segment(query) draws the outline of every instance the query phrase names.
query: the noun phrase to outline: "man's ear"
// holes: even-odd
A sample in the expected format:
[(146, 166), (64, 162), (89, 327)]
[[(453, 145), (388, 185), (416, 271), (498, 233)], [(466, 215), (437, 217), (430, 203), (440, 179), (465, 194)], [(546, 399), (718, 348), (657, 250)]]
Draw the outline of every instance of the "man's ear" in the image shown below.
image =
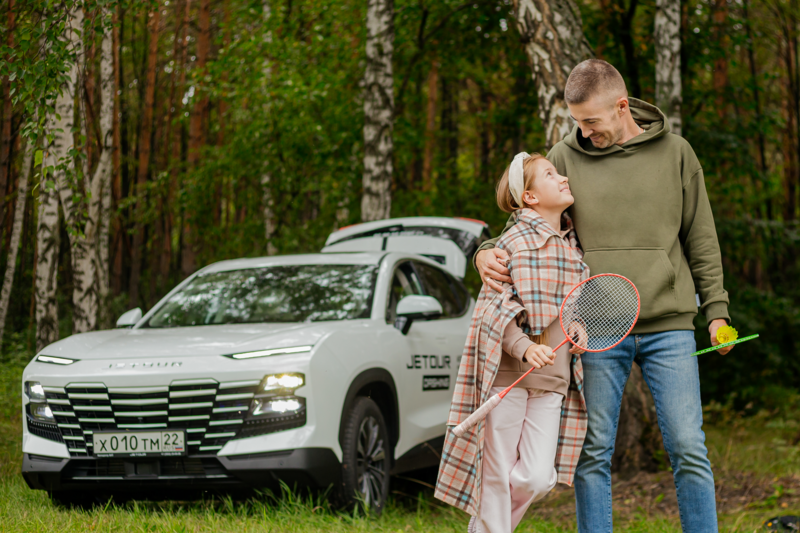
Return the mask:
[(629, 112), (629, 102), (627, 97), (621, 97), (617, 100), (616, 107), (621, 118), (627, 112)]

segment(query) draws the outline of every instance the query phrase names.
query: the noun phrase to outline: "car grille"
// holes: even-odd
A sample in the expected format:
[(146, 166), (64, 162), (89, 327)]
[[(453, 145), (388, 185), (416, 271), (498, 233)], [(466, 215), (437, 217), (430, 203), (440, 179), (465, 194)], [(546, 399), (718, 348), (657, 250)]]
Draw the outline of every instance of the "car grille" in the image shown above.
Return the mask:
[(76, 383), (64, 388), (44, 387), (46, 398), (56, 420), (58, 429), (72, 457), (91, 456), (92, 436), (93, 431), (130, 430), (185, 429), (188, 454), (214, 454), (240, 433), (260, 380), (231, 382), (218, 382), (212, 379), (173, 381), (169, 386), (109, 388), (102, 383)]

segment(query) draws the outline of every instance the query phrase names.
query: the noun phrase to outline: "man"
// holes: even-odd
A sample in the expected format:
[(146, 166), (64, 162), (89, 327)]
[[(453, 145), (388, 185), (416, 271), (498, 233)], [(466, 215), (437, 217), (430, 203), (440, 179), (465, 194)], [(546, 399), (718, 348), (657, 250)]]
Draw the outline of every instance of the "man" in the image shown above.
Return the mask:
[[(568, 176), (575, 201), (571, 213), (591, 274), (616, 273), (631, 279), (641, 293), (640, 317), (630, 336), (610, 351), (583, 354), (584, 388), (589, 420), (588, 431), (575, 476), (578, 527), (581, 533), (612, 532), (611, 463), (623, 390), (635, 360), (641, 367), (656, 404), (658, 421), (673, 470), (683, 531), (695, 533), (717, 532), (714, 481), (704, 442), (698, 368), (693, 331), (698, 302), (709, 323), (712, 344), (716, 346), (716, 330), (729, 321), (718, 240), (699, 161), (689, 144), (682, 138), (670, 133), (668, 120), (656, 106), (628, 97), (624, 81), (616, 68), (601, 60), (585, 60), (572, 71), (565, 88), (565, 99), (576, 125), (569, 136), (554, 146), (547, 156), (560, 174)], [(506, 252), (494, 248), (494, 240), (483, 243), (474, 260), (484, 282), (499, 291), (499, 281), (511, 282), (507, 269), (498, 261), (507, 258)], [(511, 218), (504, 231), (514, 224)]]

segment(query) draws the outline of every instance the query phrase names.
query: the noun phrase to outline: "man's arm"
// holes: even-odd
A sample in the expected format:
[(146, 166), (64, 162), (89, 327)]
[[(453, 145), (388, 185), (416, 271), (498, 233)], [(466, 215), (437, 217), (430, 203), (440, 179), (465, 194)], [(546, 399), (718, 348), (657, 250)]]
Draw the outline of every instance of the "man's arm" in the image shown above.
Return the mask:
[[(478, 272), (483, 282), (493, 289), (499, 292), (503, 290), (499, 282), (504, 282), (511, 283), (511, 279), (509, 275), (509, 271), (506, 266), (508, 258), (508, 253), (504, 250), (496, 248), (495, 245), (499, 237), (497, 237), (483, 242), (473, 257), (473, 265)], [(512, 214), (501, 234), (501, 235), (510, 229), (514, 224), (514, 218)]]
[(477, 258), (481, 251), (495, 248), (495, 245), (501, 236), (514, 226), (515, 223), (513, 213), (509, 218), (505, 226), (500, 235), (494, 238), (485, 240), (479, 247), (473, 257), (473, 267), (480, 272), (478, 268), (477, 262)]
[[(687, 259), (701, 303), (700, 309), (707, 318), (712, 345), (717, 345), (716, 334), (718, 328), (730, 322), (728, 311), (729, 297), (723, 286), (723, 272), (719, 244), (712, 213), (705, 186), (702, 168), (698, 168), (690, 176), (683, 190), (683, 210), (680, 236), (684, 246), (684, 253)], [(719, 351), (724, 354), (730, 351), (731, 347)]]
[(684, 245), (684, 250), (701, 302), (701, 310), (709, 322), (718, 319), (730, 320), (727, 307), (729, 303), (728, 295), (723, 286), (723, 274), (720, 250), (712, 212), (706, 191), (702, 169), (698, 169), (691, 176), (683, 191), (684, 198), (681, 231), (680, 235)]

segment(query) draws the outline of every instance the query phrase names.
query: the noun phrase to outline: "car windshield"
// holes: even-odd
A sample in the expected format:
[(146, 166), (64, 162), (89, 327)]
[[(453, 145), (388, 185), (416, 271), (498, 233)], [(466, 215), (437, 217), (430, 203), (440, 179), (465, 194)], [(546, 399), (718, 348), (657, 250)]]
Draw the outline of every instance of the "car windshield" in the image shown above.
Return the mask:
[(167, 300), (148, 321), (146, 327), (159, 328), (225, 324), (307, 322), (369, 318), (375, 277), (378, 268), (374, 265), (288, 265), (210, 273), (197, 276), (186, 286)]

